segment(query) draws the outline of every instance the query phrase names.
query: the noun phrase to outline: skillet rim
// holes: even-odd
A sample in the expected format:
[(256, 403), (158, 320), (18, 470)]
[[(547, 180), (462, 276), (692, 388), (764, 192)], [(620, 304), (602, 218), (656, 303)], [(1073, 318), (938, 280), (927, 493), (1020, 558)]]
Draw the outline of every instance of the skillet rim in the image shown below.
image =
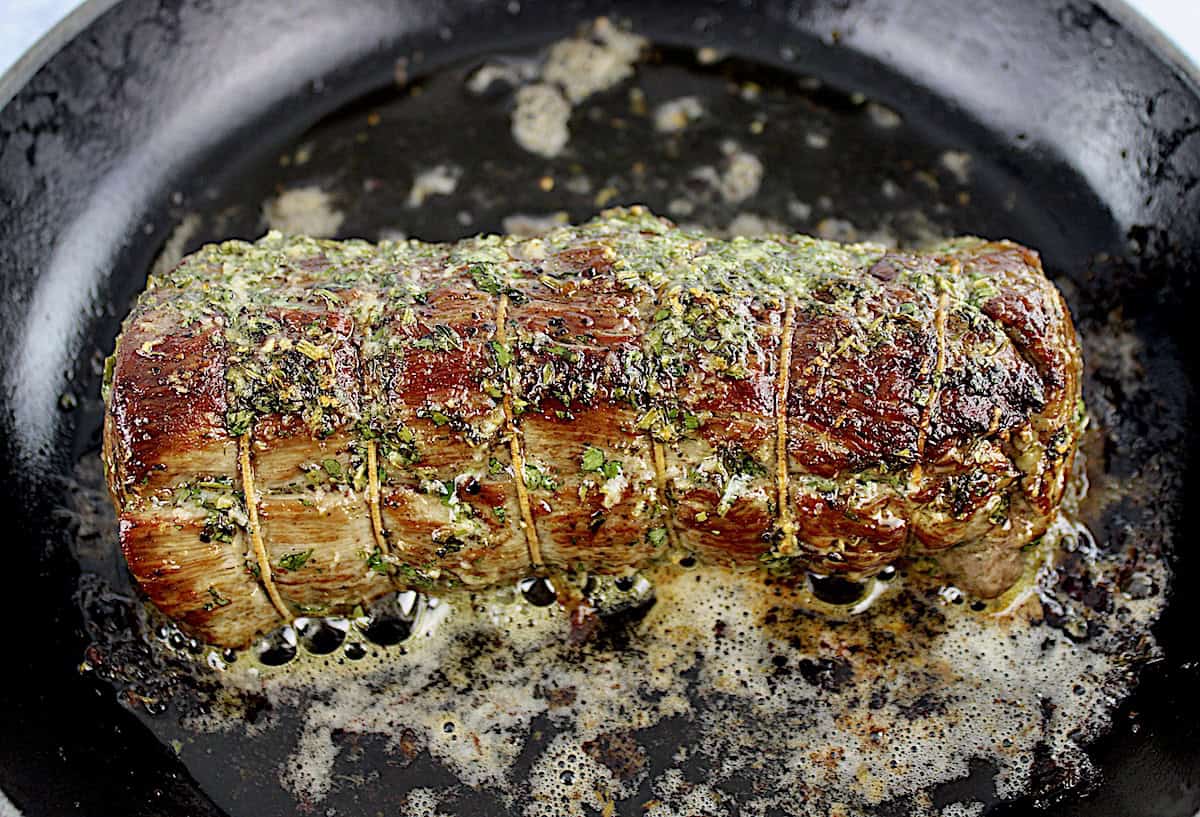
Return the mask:
[[(1174, 41), (1160, 28), (1151, 22), (1145, 15), (1133, 8), (1127, 0), (1092, 0), (1096, 5), (1108, 13), (1123, 27), (1129, 29), (1136, 38), (1152, 47), (1152, 51), (1167, 64), (1179, 70), (1182, 77), (1190, 81), (1194, 91), (1200, 94), (1200, 60), (1194, 61), (1186, 55)], [(0, 100), (2, 97), (3, 84), (0, 78)], [(104, 2), (108, 0), (88, 0), (88, 4), (95, 2)]]
[[(118, 5), (123, 0), (85, 0), (32, 45), (9, 69), (0, 75), (0, 111), (4, 110), (46, 63), (66, 45), (105, 13)], [(1200, 61), (1193, 61), (1158, 27), (1125, 0), (1093, 0), (1094, 4), (1108, 14), (1122, 27), (1130, 31), (1138, 41), (1145, 44), (1153, 55), (1163, 64), (1174, 68), (1181, 77), (1187, 81), (1196, 96), (1200, 98)]]
[(57, 23), (18, 58), (10, 68), (0, 75), (0, 110), (4, 109), (20, 92), (46, 63), (51, 59), (68, 43), (88, 28), (97, 19), (123, 0), (86, 0)]

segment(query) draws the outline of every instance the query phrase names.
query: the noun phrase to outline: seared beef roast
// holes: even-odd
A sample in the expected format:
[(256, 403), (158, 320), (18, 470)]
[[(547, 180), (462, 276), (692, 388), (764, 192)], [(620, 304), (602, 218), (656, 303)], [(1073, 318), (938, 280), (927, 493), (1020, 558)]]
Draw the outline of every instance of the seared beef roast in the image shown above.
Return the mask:
[(1043, 534), (1057, 513), (1080, 428), (1080, 349), (1067, 309), (1032, 251), (1014, 244), (965, 237), (911, 253), (790, 236), (724, 240), (680, 229), (637, 207), (530, 239), (489, 235), (454, 243), (321, 241), (272, 233), (254, 244), (235, 241), (204, 248), (150, 283), (128, 319), (110, 364), (104, 454), (128, 566), (152, 602), (188, 630), (216, 645), (238, 645), (292, 617), (339, 612), (397, 588), (443, 589), (508, 583), (541, 570), (630, 571), (670, 553), (782, 573), (869, 575), (904, 555), (950, 552), (981, 594), (996, 594), (1016, 580), (1022, 547)]

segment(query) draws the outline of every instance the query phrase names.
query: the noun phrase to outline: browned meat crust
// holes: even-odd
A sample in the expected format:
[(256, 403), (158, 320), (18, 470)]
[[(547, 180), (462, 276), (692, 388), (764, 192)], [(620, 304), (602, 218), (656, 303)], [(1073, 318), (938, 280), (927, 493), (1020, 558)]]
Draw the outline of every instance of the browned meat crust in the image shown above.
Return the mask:
[(980, 591), (997, 593), (1011, 583), (1019, 549), (1045, 532), (1057, 511), (1079, 434), (1081, 352), (1067, 309), (1032, 251), (1011, 243), (961, 238), (918, 253), (839, 245), (799, 236), (723, 241), (681, 230), (635, 207), (536, 239), (484, 237), (453, 244), (330, 242), (278, 236), (205, 248), (150, 285), (129, 318), (113, 358), (104, 441), (110, 486), (121, 516), (121, 542), (131, 571), (154, 603), (192, 632), (216, 644), (237, 645), (293, 616), (343, 611), (397, 587), (473, 587), (509, 582), (542, 568), (621, 573), (678, 550), (724, 564), (761, 564), (771, 570), (869, 575), (903, 555), (959, 547)]

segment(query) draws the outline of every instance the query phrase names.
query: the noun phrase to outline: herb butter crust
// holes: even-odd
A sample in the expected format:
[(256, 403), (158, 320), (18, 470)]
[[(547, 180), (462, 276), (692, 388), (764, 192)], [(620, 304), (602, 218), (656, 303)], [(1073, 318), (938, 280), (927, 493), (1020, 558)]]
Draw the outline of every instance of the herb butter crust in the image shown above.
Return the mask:
[(549, 569), (623, 573), (673, 552), (727, 565), (759, 565), (768, 572), (869, 575), (904, 555), (945, 553), (975, 593), (996, 596), (1022, 573), (1021, 549), (1047, 530), (1064, 492), (1080, 430), (1080, 348), (1067, 308), (1032, 251), (1012, 243), (960, 238), (911, 253), (868, 244), (842, 245), (798, 235), (718, 240), (632, 207), (531, 239), (487, 235), (454, 243), (327, 241), (271, 233), (256, 243), (233, 241), (205, 247), (150, 283), (127, 320), (107, 372), (104, 458), (128, 567), (152, 602), (197, 637), (235, 647), (295, 616), (337, 613), (397, 588), (484, 587)]

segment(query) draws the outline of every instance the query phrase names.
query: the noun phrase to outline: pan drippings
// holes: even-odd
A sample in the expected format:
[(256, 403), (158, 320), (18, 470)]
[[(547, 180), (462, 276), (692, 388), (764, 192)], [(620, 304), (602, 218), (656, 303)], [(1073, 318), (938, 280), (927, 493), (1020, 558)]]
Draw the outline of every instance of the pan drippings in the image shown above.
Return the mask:
[[(766, 583), (757, 575), (671, 562), (628, 581), (560, 577), (558, 598), (579, 594), (572, 612), (544, 603), (534, 584), (442, 599), (402, 593), (350, 619), (303, 619), (242, 653), (207, 651), (164, 628), (148, 639), (152, 662), (181, 679), (169, 694), (145, 688), (113, 644), (97, 646), (92, 670), (120, 682), (152, 728), (184, 733), (183, 762), (206, 762), (189, 748), (215, 740), (281, 741), (284, 751), (270, 782), (313, 808), (346, 793), (350, 781), (382, 762), (403, 767), (426, 762), (516, 814), (644, 813), (678, 815), (866, 813), (886, 804), (912, 814), (977, 813), (969, 802), (960, 812), (938, 812), (939, 787), (983, 770), (985, 795), (1001, 799), (1077, 784), (1091, 771), (1083, 746), (1106, 727), (1113, 704), (1126, 694), (1140, 664), (1155, 651), (1146, 630), (1160, 612), (1166, 575), (1161, 561), (1141, 559), (1138, 581), (1119, 591), (1129, 555), (1103, 552), (1085, 527), (1064, 517), (1030, 557), (1027, 577), (1008, 595), (989, 603), (969, 598), (918, 560), (861, 588), (818, 578), (792, 586)], [(415, 814), (455, 813), (462, 793), (437, 787), (393, 794)], [(373, 745), (379, 757), (363, 757), (363, 743)]]

